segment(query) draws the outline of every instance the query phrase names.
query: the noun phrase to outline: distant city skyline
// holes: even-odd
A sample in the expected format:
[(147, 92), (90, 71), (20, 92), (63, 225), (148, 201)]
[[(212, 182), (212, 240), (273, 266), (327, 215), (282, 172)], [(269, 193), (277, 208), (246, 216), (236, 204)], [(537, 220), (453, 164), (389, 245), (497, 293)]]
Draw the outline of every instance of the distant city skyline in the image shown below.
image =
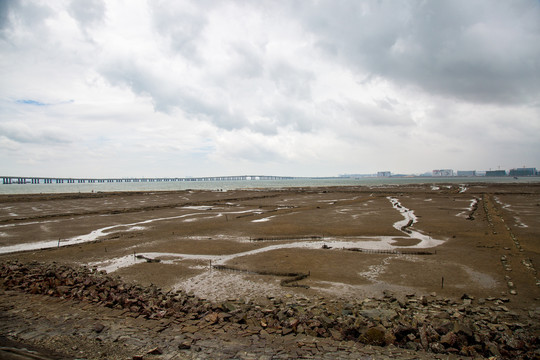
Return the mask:
[(145, 177), (141, 178), (127, 177), (104, 177), (100, 178), (92, 177), (81, 178), (73, 177), (51, 177), (29, 176), (6, 176), (0, 175), (0, 184), (6, 185), (17, 184), (89, 184), (125, 183), (168, 182), (190, 182), (195, 181), (199, 182), (244, 181), (257, 181), (264, 180), (277, 181), (301, 179), (324, 179), (347, 178), (362, 178), (421, 177), (446, 178), (457, 177), (520, 176), (539, 176), (538, 171), (534, 168), (519, 168), (519, 169), (484, 171), (459, 171), (455, 172), (450, 169), (441, 169), (419, 174), (394, 174), (388, 171), (384, 171), (373, 174), (341, 174), (337, 176), (318, 177), (312, 176), (299, 177), (256, 174), (246, 175), (228, 175), (205, 177)]
[(336, 1), (192, 1), (98, 0), (76, 1), (13, 0), (0, 3), (0, 175), (91, 178), (220, 176), (242, 174), (271, 174), (300, 177), (321, 177), (349, 173), (373, 173), (386, 170), (398, 174), (420, 174), (437, 169), (471, 170), (506, 169), (540, 165), (540, 2), (533, 0), (502, 1), (478, 0), (404, 1), (352, 0)]
[(223, 181), (246, 180), (288, 180), (298, 178), (336, 178), (383, 177), (401, 177), (405, 176), (420, 177), (456, 177), (501, 176), (538, 176), (539, 174), (536, 167), (523, 167), (521, 168), (491, 170), (470, 170), (436, 169), (420, 173), (395, 173), (391, 171), (379, 171), (376, 173), (355, 173), (324, 176), (293, 176), (284, 174), (280, 175), (270, 174), (243, 174), (227, 175), (195, 176), (183, 177), (179, 176), (167, 177), (154, 176), (144, 177), (132, 177), (128, 176), (118, 177), (106, 177), (42, 176), (34, 175), (30, 176), (16, 175), (4, 175), (0, 174), (0, 183), (5, 184), (29, 184), (76, 183), (96, 183), (119, 182), (170, 181)]

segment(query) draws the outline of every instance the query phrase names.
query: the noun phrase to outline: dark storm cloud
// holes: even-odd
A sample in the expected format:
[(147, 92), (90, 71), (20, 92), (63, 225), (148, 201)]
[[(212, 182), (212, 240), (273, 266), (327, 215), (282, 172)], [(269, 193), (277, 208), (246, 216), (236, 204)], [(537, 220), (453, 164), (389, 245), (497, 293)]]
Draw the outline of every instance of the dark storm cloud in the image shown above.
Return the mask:
[(301, 18), (307, 29), (317, 35), (320, 48), (351, 66), (400, 83), (415, 85), (427, 91), (472, 102), (497, 103), (526, 103), (540, 96), (540, 2), (528, 0), (507, 2), (451, 0), (437, 1), (409, 1), (405, 2), (385, 1), (323, 1), (315, 3), (299, 2), (293, 9)]

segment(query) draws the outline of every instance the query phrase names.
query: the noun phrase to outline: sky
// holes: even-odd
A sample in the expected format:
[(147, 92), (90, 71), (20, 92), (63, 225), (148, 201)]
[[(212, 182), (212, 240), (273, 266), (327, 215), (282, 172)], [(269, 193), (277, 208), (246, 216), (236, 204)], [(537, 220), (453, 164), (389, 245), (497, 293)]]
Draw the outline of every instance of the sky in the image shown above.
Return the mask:
[(0, 0), (0, 175), (76, 177), (170, 177), (239, 175), (336, 176), (340, 174), (399, 173), (425, 173), (434, 169), (479, 170), (540, 167), (540, 0), (495, 1), (491, 0), (337, 0), (211, 0), (70, 0)]

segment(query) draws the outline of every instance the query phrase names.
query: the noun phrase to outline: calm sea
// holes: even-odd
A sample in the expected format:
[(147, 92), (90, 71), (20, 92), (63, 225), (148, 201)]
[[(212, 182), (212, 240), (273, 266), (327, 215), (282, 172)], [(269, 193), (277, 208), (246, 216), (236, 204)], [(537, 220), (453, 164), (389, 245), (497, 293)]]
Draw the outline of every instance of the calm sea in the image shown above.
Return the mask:
[(66, 184), (0, 184), (0, 194), (23, 194), (97, 192), (130, 191), (168, 191), (194, 189), (215, 190), (258, 189), (292, 188), (297, 187), (344, 186), (372, 186), (414, 184), (440, 184), (444, 183), (459, 184), (488, 183), (540, 183), (540, 177), (526, 177), (515, 179), (511, 177), (449, 177), (445, 178), (425, 177), (414, 177), (412, 178), (361, 178), (357, 179), (347, 178), (329, 178), (321, 179), (303, 178), (287, 180), (248, 180), (226, 181), (148, 182), (104, 183)]

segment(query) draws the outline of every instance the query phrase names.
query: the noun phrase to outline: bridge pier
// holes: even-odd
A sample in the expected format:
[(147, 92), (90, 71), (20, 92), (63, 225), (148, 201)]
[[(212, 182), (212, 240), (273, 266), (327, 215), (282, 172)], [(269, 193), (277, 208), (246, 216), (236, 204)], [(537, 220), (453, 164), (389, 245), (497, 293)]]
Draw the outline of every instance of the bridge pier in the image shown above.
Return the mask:
[(107, 183), (140, 182), (157, 182), (196, 181), (200, 182), (221, 181), (246, 181), (269, 180), (285, 180), (294, 179), (294, 177), (290, 177), (255, 175), (243, 175), (241, 176), (225, 176), (207, 177), (165, 178), (103, 178), (99, 179), (79, 178), (51, 178), (29, 177), (18, 177), (6, 176), (1, 178), (1, 183), (4, 184), (41, 184), (39, 183), (50, 184), (54, 183), (59, 184), (67, 183), (70, 184), (80, 183), (78, 184), (91, 183)]

